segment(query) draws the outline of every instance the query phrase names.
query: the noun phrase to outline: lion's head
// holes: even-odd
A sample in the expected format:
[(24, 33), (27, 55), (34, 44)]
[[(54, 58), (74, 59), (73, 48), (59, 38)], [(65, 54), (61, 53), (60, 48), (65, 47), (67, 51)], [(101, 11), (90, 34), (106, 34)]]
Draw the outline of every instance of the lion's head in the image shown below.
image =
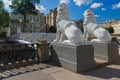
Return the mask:
[(93, 14), (92, 10), (88, 9), (84, 12), (83, 16), (84, 14), (84, 23), (83, 24), (85, 25), (89, 23), (95, 23), (96, 21), (94, 16), (94, 12)]
[(58, 6), (57, 10), (57, 14), (56, 23), (57, 23), (62, 20), (69, 20), (69, 17), (68, 10), (65, 3), (60, 3)]

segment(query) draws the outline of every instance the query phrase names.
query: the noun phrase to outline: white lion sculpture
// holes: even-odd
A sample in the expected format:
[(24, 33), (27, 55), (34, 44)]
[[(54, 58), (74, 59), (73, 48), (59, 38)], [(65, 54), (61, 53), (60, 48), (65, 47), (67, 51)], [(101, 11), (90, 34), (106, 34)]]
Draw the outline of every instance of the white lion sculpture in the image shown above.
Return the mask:
[(91, 42), (98, 42), (103, 43), (112, 41), (111, 40), (111, 36), (109, 32), (100, 26), (97, 26), (99, 25), (95, 23), (96, 21), (94, 15), (94, 13), (89, 9), (88, 9), (84, 12), (83, 16), (84, 14), (84, 21), (83, 25), (84, 31), (84, 40), (88, 41), (88, 38), (90, 34), (95, 36), (97, 39), (92, 39)]
[[(76, 27), (74, 22), (70, 21), (67, 8), (65, 3), (60, 3), (57, 9), (58, 13), (57, 14), (56, 22), (57, 26), (57, 30), (56, 39), (54, 41), (60, 42), (58, 41), (71, 44), (78, 44), (82, 42), (83, 42), (83, 38), (82, 31), (78, 28)], [(65, 36), (69, 39), (67, 40), (64, 39)]]

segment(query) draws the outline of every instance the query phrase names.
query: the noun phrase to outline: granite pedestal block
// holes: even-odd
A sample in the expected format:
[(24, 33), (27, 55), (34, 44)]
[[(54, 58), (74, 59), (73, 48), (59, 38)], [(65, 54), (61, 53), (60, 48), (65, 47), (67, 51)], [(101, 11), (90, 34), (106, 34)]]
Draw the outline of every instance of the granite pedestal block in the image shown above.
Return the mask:
[(64, 44), (56, 43), (51, 43), (51, 49), (50, 47), (51, 53), (51, 57), (53, 61), (54, 62), (58, 65), (68, 69), (74, 72), (80, 73), (86, 71), (90, 70), (95, 68), (94, 53), (92, 45), (81, 44), (81, 45), (76, 46)]
[(117, 62), (119, 60), (119, 56), (118, 45), (117, 43), (112, 42), (110, 43), (92, 43), (92, 44), (94, 48), (94, 54), (95, 58), (96, 58), (100, 59), (105, 60), (112, 63)]

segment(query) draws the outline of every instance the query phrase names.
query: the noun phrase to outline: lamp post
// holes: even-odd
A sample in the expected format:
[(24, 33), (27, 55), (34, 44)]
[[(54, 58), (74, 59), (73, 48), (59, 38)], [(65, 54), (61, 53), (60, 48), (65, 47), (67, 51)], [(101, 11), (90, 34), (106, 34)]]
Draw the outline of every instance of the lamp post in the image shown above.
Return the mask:
[(33, 27), (34, 22), (33, 18), (31, 21), (32, 25), (32, 32), (33, 34), (34, 25)]
[(21, 33), (21, 29), (22, 27), (21, 22), (22, 24), (22, 20), (23, 19), (19, 18), (20, 25), (17, 29), (17, 33)]
[(7, 41), (10, 37), (10, 33), (11, 31), (10, 27), (7, 27), (6, 29), (6, 33)]

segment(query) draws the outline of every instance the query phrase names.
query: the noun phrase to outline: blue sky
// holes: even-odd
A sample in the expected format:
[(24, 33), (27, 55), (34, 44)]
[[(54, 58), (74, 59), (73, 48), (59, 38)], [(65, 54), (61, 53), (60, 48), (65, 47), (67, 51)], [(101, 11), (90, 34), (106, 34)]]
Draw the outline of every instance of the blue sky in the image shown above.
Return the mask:
[[(83, 18), (83, 14), (86, 9), (90, 8), (94, 12), (97, 22), (106, 21), (114, 19), (119, 19), (120, 21), (120, 0), (40, 0), (40, 3), (38, 7), (40, 11), (41, 12), (47, 14), (51, 8), (52, 9), (53, 9), (57, 7), (60, 2), (65, 2), (67, 5), (69, 13), (69, 15), (72, 21), (73, 20), (77, 20)], [(12, 0), (4, 0), (2, 1), (6, 4), (5, 8), (10, 11), (7, 5), (8, 5), (12, 4), (9, 2)]]
[(69, 11), (69, 15), (71, 19), (72, 20), (76, 20), (82, 18), (83, 18), (83, 14), (85, 10), (89, 8), (94, 11), (95, 16), (98, 23), (99, 22), (109, 20), (116, 19), (120, 19), (120, 0), (60, 0), (62, 1), (56, 0), (41, 0), (40, 5), (44, 7), (45, 11), (44, 10), (40, 12), (44, 12), (45, 14), (49, 12), (49, 9), (53, 9), (56, 8), (61, 1), (66, 3)]

